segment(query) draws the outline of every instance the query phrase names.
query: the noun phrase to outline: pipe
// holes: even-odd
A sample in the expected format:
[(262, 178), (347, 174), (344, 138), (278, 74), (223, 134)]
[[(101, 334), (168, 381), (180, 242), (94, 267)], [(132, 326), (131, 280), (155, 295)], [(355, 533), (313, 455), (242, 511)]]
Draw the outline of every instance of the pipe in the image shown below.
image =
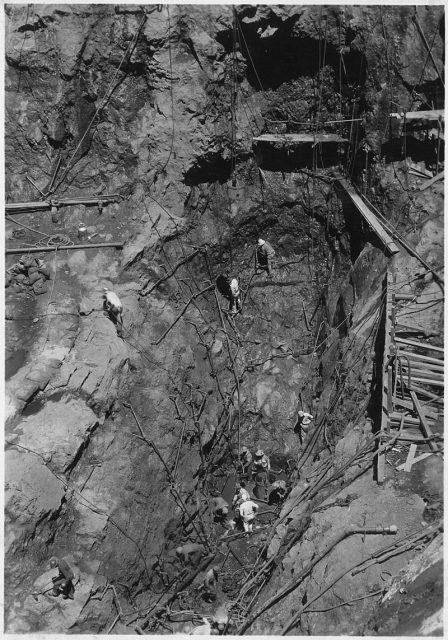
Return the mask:
[(7, 255), (25, 253), (23, 254), (45, 252), (56, 250), (69, 250), (84, 249), (103, 248), (114, 247), (118, 249), (123, 249), (123, 242), (108, 242), (106, 243), (101, 243), (77, 245), (63, 246), (56, 245), (54, 246), (32, 247), (33, 248), (25, 247), (21, 247), (13, 249), (6, 249), (5, 254)]
[(5, 212), (10, 213), (15, 213), (24, 212), (28, 210), (46, 210), (51, 208), (51, 206), (67, 206), (79, 204), (93, 205), (93, 204), (113, 202), (120, 198), (119, 194), (109, 194), (111, 195), (84, 197), (83, 196), (65, 199), (49, 199), (44, 201), (32, 202), (22, 202), (5, 204)]

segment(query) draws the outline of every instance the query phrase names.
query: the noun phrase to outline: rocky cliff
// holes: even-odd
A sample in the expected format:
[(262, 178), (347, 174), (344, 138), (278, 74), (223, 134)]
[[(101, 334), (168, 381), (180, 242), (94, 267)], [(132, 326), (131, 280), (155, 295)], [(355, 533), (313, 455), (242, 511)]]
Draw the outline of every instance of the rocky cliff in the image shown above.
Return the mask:
[[(51, 199), (116, 196), (111, 204), (74, 204), (60, 207), (56, 223), (48, 212), (33, 211), (6, 219), (7, 246), (42, 246), (61, 234), (76, 243), (79, 222), (85, 222), (91, 242), (123, 241), (123, 251), (103, 248), (42, 253), (51, 273), (47, 291), (37, 296), (28, 289), (7, 288), (6, 478), (5, 581), (7, 632), (132, 632), (136, 624), (146, 632), (182, 631), (185, 618), (171, 615), (171, 595), (177, 609), (212, 615), (218, 603), (204, 603), (192, 577), (174, 558), (174, 549), (183, 542), (201, 540), (221, 570), (219, 601), (232, 613), (230, 631), (240, 630), (251, 610), (256, 612), (349, 524), (396, 525), (402, 537), (431, 522), (425, 507), (441, 498), (438, 456), (421, 463), (420, 483), (393, 474), (380, 488), (355, 454), (368, 444), (378, 412), (371, 377), (377, 359), (383, 280), (389, 267), (407, 290), (441, 301), (440, 270), (443, 264), (443, 182), (419, 192), (425, 171), (444, 161), (438, 146), (418, 132), (412, 149), (402, 149), (403, 137), (389, 126), (388, 112), (443, 107), (443, 93), (437, 69), (443, 70), (443, 7), (418, 7), (417, 18), (431, 46), (432, 61), (414, 23), (412, 7), (236, 6), (201, 5), (6, 5), (5, 185), (7, 202), (32, 202), (48, 191)], [(435, 550), (419, 564), (412, 547), (354, 577), (342, 574), (354, 560), (375, 554), (386, 543), (381, 536), (351, 536), (321, 561), (298, 590), (248, 625), (246, 633), (279, 633), (288, 618), (318, 595), (334, 578), (336, 584), (299, 621), (301, 634), (348, 634), (399, 630), (395, 588), (387, 599), (383, 593), (412, 559), (406, 578), (417, 583), (414, 603), (432, 588), (430, 624), (416, 615), (412, 631), (440, 632), (438, 571), (438, 530), (432, 530)], [(292, 491), (282, 510), (267, 509), (253, 546), (238, 537), (231, 554), (207, 506), (233, 477), (241, 445), (268, 451), (274, 468), (292, 481)], [(403, 249), (391, 260), (374, 234), (345, 205), (333, 181), (341, 166), (419, 254), (417, 258)], [(318, 123), (346, 119), (327, 128), (349, 143), (327, 153), (322, 145), (298, 154), (253, 147), (252, 137), (265, 132), (303, 131), (297, 123)], [(45, 592), (54, 574), (47, 564), (53, 555), (65, 558), (76, 571), (75, 600), (54, 598)], [(239, 276), (244, 299), (243, 312), (232, 321), (223, 298), (210, 285), (228, 268)], [(304, 406), (324, 428), (311, 457), (294, 473), (309, 440), (296, 432), (297, 411)], [(253, 272), (253, 248), (260, 235), (276, 248), (274, 279)], [(433, 304), (412, 318), (429, 338), (442, 343), (442, 304)], [(124, 304), (122, 339), (102, 308), (102, 287), (114, 289)], [(259, 555), (275, 558), (262, 589), (244, 594), (245, 564), (254, 576)], [(312, 486), (324, 471), (337, 476), (303, 504), (295, 506), (305, 480)], [(420, 166), (421, 178), (408, 172), (409, 163)], [(367, 595), (349, 607), (336, 605)], [(7, 256), (8, 269), (17, 258)]]

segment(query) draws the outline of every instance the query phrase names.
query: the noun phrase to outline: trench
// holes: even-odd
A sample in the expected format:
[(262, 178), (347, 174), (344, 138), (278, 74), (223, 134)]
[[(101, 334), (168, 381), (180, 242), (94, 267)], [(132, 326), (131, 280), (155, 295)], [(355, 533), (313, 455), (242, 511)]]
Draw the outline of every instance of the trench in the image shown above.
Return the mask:
[[(380, 634), (405, 628), (400, 610), (414, 608), (411, 626), (416, 634), (441, 608), (440, 554), (443, 505), (440, 454), (433, 454), (404, 474), (395, 469), (408, 458), (408, 445), (389, 446), (385, 479), (378, 485), (377, 453), (382, 410), (380, 379), (385, 340), (385, 279), (391, 274), (410, 291), (435, 305), (409, 335), (442, 344), (440, 215), (442, 181), (421, 192), (422, 176), (443, 166), (443, 153), (434, 154), (434, 138), (391, 131), (387, 141), (378, 109), (370, 120), (364, 116), (386, 99), (374, 83), (386, 68), (381, 52), (362, 38), (381, 23), (392, 30), (401, 13), (356, 9), (352, 23), (340, 11), (298, 8), (240, 7), (233, 25), (231, 8), (199, 7), (193, 17), (181, 8), (153, 6), (142, 23), (142, 7), (81, 8), (79, 13), (31, 6), (23, 12), (9, 8), (8, 80), (12, 95), (7, 118), (7, 192), (9, 200), (25, 202), (36, 196), (26, 174), (47, 189), (62, 150), (63, 166), (75, 151), (73, 166), (63, 177), (60, 195), (96, 196), (95, 203), (61, 206), (56, 223), (48, 212), (31, 211), (16, 217), (31, 228), (25, 238), (13, 235), (14, 222), (7, 221), (8, 246), (36, 243), (35, 231), (66, 234), (76, 245), (80, 221), (99, 246), (42, 255), (51, 267), (48, 292), (33, 297), (32, 310), (26, 308), (29, 292), (7, 289), (7, 343), (17, 344), (7, 361), (8, 405), (6, 468), (5, 627), (9, 632), (184, 634), (207, 620), (223, 634)], [(337, 119), (338, 108), (363, 124), (330, 126), (329, 133), (347, 136), (347, 144), (302, 145), (293, 150), (267, 143), (248, 144), (260, 122), (273, 133), (303, 132), (294, 122), (316, 117)], [(341, 171), (428, 262), (432, 272), (402, 246), (394, 258), (360, 215), (338, 180)], [(47, 563), (52, 555), (64, 558), (75, 571), (75, 599), (56, 598), (44, 591), (54, 575)], [(243, 481), (259, 509), (250, 536), (232, 504), (236, 482)], [(226, 272), (238, 278), (243, 308), (234, 317), (216, 282)], [(268, 474), (246, 473), (239, 462), (242, 447), (268, 454), (271, 466)], [(104, 286), (117, 292), (124, 305), (122, 335), (101, 306)], [(272, 277), (254, 267), (256, 240), (261, 237), (275, 248)], [(91, 131), (88, 127), (96, 98), (112, 85), (115, 89)], [(440, 102), (434, 82), (422, 83), (420, 63), (414, 66), (411, 84)], [(203, 545), (200, 558), (181, 563), (175, 549), (191, 543)], [(210, 505), (220, 495), (231, 505), (227, 519), (215, 518)], [(59, 103), (53, 101), (47, 68), (58, 69)], [(210, 594), (203, 587), (204, 576), (214, 566), (220, 579)], [(424, 28), (432, 34), (440, 18), (436, 7), (425, 16)], [(233, 71), (245, 98), (238, 105), (230, 99)], [(394, 69), (393, 88), (400, 100), (409, 87)], [(32, 65), (42, 80), (40, 95), (25, 77)], [(443, 433), (442, 410), (430, 422), (440, 445)], [(286, 482), (287, 496), (278, 501), (270, 491), (277, 480)], [(399, 601), (405, 572), (409, 572), (409, 599)], [(309, 429), (299, 427), (298, 411), (313, 415)], [(14, 135), (18, 99), (25, 127)], [(104, 248), (101, 241), (123, 240), (123, 249)], [(229, 131), (228, 108), (241, 136)], [(116, 58), (117, 39), (130, 58)], [(240, 37), (239, 59), (231, 42), (237, 33)], [(59, 38), (71, 28), (70, 49)], [(41, 53), (43, 44), (62, 55)], [(42, 172), (36, 158), (47, 152)], [(107, 192), (117, 198), (97, 204)], [(85, 20), (84, 35), (74, 24)], [(8, 269), (17, 260), (7, 255)]]

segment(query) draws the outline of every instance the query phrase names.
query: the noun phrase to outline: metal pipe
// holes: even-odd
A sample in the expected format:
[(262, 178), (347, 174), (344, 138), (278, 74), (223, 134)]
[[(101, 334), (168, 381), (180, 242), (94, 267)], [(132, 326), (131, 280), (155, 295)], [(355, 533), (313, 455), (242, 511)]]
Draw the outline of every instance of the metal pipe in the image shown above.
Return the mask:
[(32, 202), (27, 202), (9, 203), (5, 204), (5, 211), (8, 213), (16, 213), (29, 210), (46, 210), (51, 208), (51, 206), (67, 206), (79, 204), (93, 205), (100, 203), (106, 203), (115, 201), (120, 198), (119, 194), (113, 194), (109, 195), (86, 197), (59, 199), (49, 199), (44, 201)]
[(85, 244), (81, 245), (56, 246), (31, 247), (33, 248), (25, 247), (21, 247), (13, 249), (6, 249), (5, 254), (7, 255), (25, 253), (23, 254), (32, 253), (46, 252), (56, 250), (67, 250), (86, 249), (101, 248), (114, 247), (118, 249), (123, 249), (123, 242), (108, 242), (106, 243)]

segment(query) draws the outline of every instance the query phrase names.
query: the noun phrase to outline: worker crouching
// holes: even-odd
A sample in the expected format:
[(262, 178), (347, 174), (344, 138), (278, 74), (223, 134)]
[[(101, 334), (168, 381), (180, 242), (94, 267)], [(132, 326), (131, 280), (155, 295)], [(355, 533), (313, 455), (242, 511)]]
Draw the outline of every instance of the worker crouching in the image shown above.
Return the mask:
[(217, 288), (221, 295), (229, 301), (229, 309), (228, 311), (229, 315), (234, 315), (240, 311), (242, 307), (241, 295), (237, 278), (233, 276), (232, 277), (228, 271), (226, 274), (218, 276), (216, 283)]
[(123, 323), (122, 318), (123, 306), (120, 300), (116, 294), (107, 288), (103, 288), (103, 306), (104, 310), (108, 313), (110, 318), (117, 328), (117, 335), (121, 337), (122, 335)]
[(200, 592), (201, 590), (203, 599), (207, 602), (212, 602), (216, 601), (217, 597), (217, 585), (219, 577), (218, 567), (212, 567), (205, 575), (204, 579), (202, 583), (199, 588)]
[(184, 545), (176, 548), (175, 552), (178, 559), (185, 563), (189, 563), (195, 567), (197, 567), (202, 557), (206, 555), (206, 551), (203, 545), (198, 543), (188, 543)]
[(74, 577), (74, 572), (65, 560), (54, 557), (50, 561), (50, 568), (58, 568), (59, 571), (58, 575), (53, 578), (52, 577), (53, 587), (51, 594), (56, 597), (62, 595), (64, 599), (74, 599), (74, 593), (75, 591), (73, 583)]

